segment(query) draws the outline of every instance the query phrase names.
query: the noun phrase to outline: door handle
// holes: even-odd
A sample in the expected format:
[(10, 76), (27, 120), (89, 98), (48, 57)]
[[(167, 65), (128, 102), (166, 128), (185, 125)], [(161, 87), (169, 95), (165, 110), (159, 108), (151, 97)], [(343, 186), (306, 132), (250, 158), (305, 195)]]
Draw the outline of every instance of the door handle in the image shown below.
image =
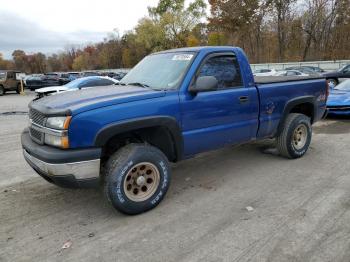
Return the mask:
[(239, 99), (240, 103), (245, 103), (249, 101), (249, 97), (247, 96), (243, 96), (239, 97)]

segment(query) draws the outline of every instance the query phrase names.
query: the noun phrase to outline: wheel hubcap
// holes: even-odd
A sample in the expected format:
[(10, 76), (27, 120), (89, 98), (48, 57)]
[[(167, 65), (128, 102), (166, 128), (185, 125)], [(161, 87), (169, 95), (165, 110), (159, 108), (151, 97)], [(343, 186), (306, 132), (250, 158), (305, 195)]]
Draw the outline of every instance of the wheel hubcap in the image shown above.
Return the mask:
[(158, 187), (160, 182), (160, 174), (158, 168), (153, 164), (149, 162), (143, 162), (133, 166), (130, 170), (126, 176), (124, 180), (124, 191), (126, 195), (129, 199), (133, 201), (138, 202), (144, 201), (148, 199), (154, 194)]
[(308, 135), (307, 131), (307, 127), (305, 125), (301, 124), (295, 130), (293, 136), (293, 144), (294, 148), (298, 150), (302, 149), (305, 145), (307, 140)]

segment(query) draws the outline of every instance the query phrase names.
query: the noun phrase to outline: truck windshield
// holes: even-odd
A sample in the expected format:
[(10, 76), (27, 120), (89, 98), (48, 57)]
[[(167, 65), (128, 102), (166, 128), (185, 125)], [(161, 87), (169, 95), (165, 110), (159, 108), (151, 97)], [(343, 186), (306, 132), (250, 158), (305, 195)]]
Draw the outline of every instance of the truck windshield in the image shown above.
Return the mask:
[(0, 72), (0, 80), (2, 80), (6, 78), (6, 73), (4, 72)]
[(170, 89), (177, 88), (186, 72), (186, 70), (191, 63), (195, 53), (189, 52), (175, 52), (173, 53), (163, 53), (151, 55), (146, 57), (140, 62), (122, 79), (121, 84), (129, 84), (147, 87), (157, 90), (166, 90)]

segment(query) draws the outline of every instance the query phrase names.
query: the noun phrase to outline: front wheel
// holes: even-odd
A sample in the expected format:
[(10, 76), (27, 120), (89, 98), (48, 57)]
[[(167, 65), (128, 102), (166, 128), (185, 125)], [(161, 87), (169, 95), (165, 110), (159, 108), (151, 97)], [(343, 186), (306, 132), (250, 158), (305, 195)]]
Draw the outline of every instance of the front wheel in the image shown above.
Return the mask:
[(302, 157), (307, 151), (311, 142), (312, 132), (311, 124), (310, 122), (310, 118), (305, 115), (296, 113), (290, 113), (284, 123), (282, 132), (277, 138), (277, 148), (280, 154), (285, 157), (293, 159)]
[(17, 94), (20, 94), (21, 92), (21, 84), (18, 84), (16, 90)]
[(0, 86), (0, 96), (3, 96), (5, 94), (5, 90), (3, 86)]
[(152, 146), (140, 144), (129, 144), (116, 152), (108, 161), (105, 168), (104, 186), (104, 190), (107, 198), (117, 210), (126, 214), (133, 215), (145, 212), (157, 206), (163, 199), (169, 187), (171, 175), (170, 167), (166, 156), (158, 149)]

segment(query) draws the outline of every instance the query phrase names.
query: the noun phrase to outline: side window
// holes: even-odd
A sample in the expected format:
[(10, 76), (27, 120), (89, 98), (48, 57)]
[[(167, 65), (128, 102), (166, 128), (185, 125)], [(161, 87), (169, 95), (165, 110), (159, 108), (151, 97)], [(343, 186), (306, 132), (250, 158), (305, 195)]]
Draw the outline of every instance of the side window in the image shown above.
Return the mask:
[(232, 55), (233, 56), (227, 55), (217, 56), (208, 59), (205, 63), (200, 70), (199, 76), (215, 76), (219, 83), (218, 89), (228, 89), (237, 87), (241, 87), (243, 85), (238, 63), (236, 57)]
[(345, 67), (343, 71), (345, 73), (349, 73), (350, 71), (350, 65), (349, 65)]
[(78, 84), (78, 87), (81, 88), (88, 87), (91, 82), (91, 80), (86, 80)]
[(15, 74), (12, 72), (7, 72), (7, 79), (14, 79), (15, 78)]
[(92, 79), (90, 80), (88, 80), (84, 85), (84, 87), (92, 87), (98, 85), (98, 80)]
[(100, 83), (100, 85), (106, 86), (108, 85), (112, 85), (115, 83), (113, 81), (106, 79), (102, 79)]

